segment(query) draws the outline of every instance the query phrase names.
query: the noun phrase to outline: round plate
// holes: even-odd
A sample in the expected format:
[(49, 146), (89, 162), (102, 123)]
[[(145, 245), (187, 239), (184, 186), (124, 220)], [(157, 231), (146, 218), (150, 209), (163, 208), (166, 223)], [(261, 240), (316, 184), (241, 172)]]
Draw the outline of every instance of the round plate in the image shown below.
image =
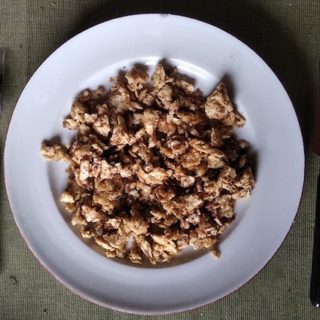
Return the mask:
[[(231, 35), (210, 25), (184, 17), (169, 15), (136, 15), (113, 20), (98, 25), (78, 35), (63, 45), (50, 56), (33, 75), (20, 97), (12, 118), (7, 138), (5, 152), (5, 174), (7, 191), (16, 223), (29, 247), (40, 261), (58, 280), (83, 297), (101, 305), (134, 313), (157, 314), (181, 311), (207, 304), (225, 296), (248, 281), (269, 261), (283, 241), (294, 219), (299, 203), (303, 184), (304, 164), (303, 142), (294, 110), (289, 98), (279, 81), (267, 65), (249, 48)], [(49, 163), (43, 160), (39, 153), (41, 142), (45, 139), (61, 137), (62, 142), (70, 141), (71, 133), (62, 128), (62, 120), (69, 112), (72, 101), (82, 89), (103, 84), (107, 86), (109, 77), (137, 63), (152, 66), (164, 58), (181, 72), (194, 78), (198, 87), (207, 93), (222, 79), (227, 80), (237, 108), (247, 119), (246, 126), (238, 131), (238, 135), (250, 141), (256, 158), (256, 186), (250, 199), (238, 202), (236, 208), (237, 218), (221, 243), (222, 258), (217, 261), (208, 253), (178, 260), (173, 264), (159, 268), (137, 267), (108, 259), (85, 243), (70, 226), (68, 220), (60, 209), (58, 197), (66, 183), (65, 166), (60, 163)]]

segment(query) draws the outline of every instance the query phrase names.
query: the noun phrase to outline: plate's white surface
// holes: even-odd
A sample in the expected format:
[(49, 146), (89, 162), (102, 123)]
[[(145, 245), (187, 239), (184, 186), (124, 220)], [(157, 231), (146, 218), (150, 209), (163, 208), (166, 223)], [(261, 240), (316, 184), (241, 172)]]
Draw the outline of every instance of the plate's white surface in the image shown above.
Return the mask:
[[(303, 183), (304, 160), (303, 145), (299, 127), (292, 105), (283, 87), (267, 65), (250, 49), (232, 36), (208, 24), (182, 17), (167, 15), (137, 15), (109, 21), (92, 28), (78, 35), (63, 45), (48, 58), (35, 73), (25, 88), (18, 102), (10, 126), (5, 147), (5, 168), (6, 186), (16, 223), (30, 248), (45, 267), (60, 281), (83, 297), (105, 306), (136, 313), (165, 313), (185, 310), (214, 301), (228, 294), (249, 280), (266, 264), (281, 244), (290, 228), (298, 207)], [(219, 261), (213, 260), (209, 253), (182, 263), (163, 268), (137, 268), (107, 259), (86, 245), (69, 226), (59, 208), (58, 196), (65, 183), (64, 164), (48, 163), (41, 158), (39, 151), (41, 141), (59, 135), (64, 143), (70, 139), (71, 133), (61, 127), (62, 120), (68, 114), (73, 99), (80, 90), (100, 84), (108, 85), (108, 78), (135, 63), (147, 64), (151, 67), (164, 57), (182, 72), (195, 78), (199, 87), (208, 93), (222, 77), (228, 76), (233, 86), (234, 100), (239, 110), (247, 119), (247, 125), (239, 131), (239, 136), (244, 137), (250, 141), (257, 156), (256, 187), (250, 199), (237, 203), (237, 218), (221, 245), (222, 256)]]

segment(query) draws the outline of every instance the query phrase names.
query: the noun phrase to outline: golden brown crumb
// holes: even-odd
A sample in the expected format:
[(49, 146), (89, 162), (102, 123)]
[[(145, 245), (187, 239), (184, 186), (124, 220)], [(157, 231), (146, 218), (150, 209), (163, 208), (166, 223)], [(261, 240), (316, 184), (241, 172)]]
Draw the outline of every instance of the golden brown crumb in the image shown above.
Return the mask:
[(254, 179), (247, 155), (249, 144), (245, 141), (237, 139), (233, 132), (234, 127), (242, 127), (245, 123), (245, 118), (235, 110), (224, 83), (220, 83), (206, 99), (190, 82), (178, 78), (174, 71), (168, 75), (159, 63), (148, 84), (148, 74), (136, 68), (131, 69), (123, 79), (116, 78), (109, 93), (103, 87), (83, 91), (72, 104), (70, 115), (63, 122), (63, 127), (78, 132), (70, 146), (41, 144), (41, 154), (46, 160), (65, 160), (68, 164), (68, 184), (60, 199), (70, 216), (71, 224), (80, 226), (82, 237), (94, 242), (104, 250), (107, 257), (128, 259), (133, 263), (141, 264), (145, 258), (153, 264), (168, 262), (188, 245), (196, 249), (210, 249), (214, 257), (221, 257), (217, 247), (219, 237), (234, 219), (234, 207), (236, 199), (248, 197), (254, 186)]

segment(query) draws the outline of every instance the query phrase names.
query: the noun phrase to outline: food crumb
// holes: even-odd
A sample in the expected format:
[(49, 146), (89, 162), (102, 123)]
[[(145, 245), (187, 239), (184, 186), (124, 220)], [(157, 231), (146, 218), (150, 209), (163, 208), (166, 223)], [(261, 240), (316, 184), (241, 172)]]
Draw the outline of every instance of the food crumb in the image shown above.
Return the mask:
[(221, 254), (219, 250), (215, 248), (213, 248), (211, 252), (214, 258), (217, 260), (221, 257)]

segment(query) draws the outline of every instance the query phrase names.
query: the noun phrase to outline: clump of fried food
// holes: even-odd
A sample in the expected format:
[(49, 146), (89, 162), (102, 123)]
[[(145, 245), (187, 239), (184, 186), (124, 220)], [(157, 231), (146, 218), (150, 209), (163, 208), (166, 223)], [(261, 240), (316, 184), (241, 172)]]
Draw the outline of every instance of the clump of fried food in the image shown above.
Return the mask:
[(254, 186), (254, 179), (248, 156), (249, 144), (236, 138), (233, 129), (245, 125), (245, 119), (235, 109), (224, 84), (220, 82), (209, 96), (205, 97), (190, 83), (182, 78), (173, 70), (167, 73), (160, 63), (155, 69), (150, 82), (147, 72), (133, 68), (123, 78), (116, 78), (109, 93), (102, 86), (95, 90), (84, 90), (72, 104), (70, 115), (62, 122), (65, 128), (76, 131), (76, 135), (70, 146), (42, 144), (41, 153), (45, 159), (54, 161), (63, 160), (67, 162), (68, 185), (61, 197), (72, 224), (81, 226), (81, 236), (93, 241), (104, 250), (107, 257), (128, 259), (134, 263), (140, 263), (147, 258), (152, 264), (167, 263), (189, 245), (196, 249), (209, 249), (216, 258), (220, 256), (217, 246), (220, 236), (235, 218), (234, 207), (236, 199), (248, 197)]

